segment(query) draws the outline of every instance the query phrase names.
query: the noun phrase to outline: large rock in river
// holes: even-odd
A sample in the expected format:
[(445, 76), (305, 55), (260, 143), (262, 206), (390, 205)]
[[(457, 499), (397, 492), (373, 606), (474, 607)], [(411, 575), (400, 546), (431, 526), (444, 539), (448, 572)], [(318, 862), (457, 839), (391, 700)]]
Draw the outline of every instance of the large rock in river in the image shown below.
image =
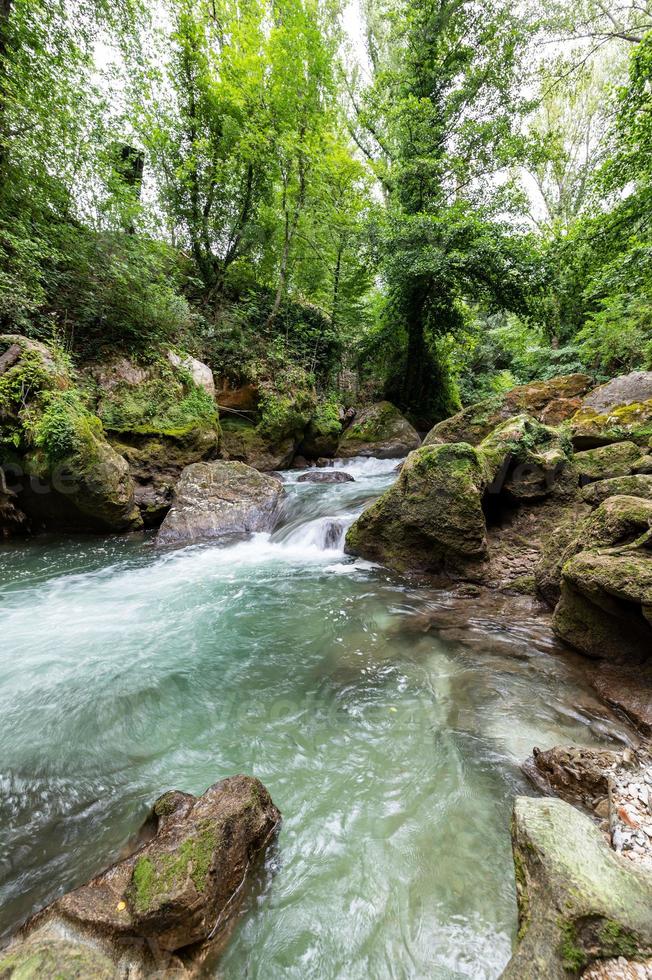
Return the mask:
[[(111, 976), (128, 976), (134, 980), (154, 975), (162, 966), (174, 976), (187, 976), (208, 954), (223, 946), (242, 894), (242, 886), (257, 855), (271, 839), (282, 817), (259, 780), (239, 775), (218, 782), (199, 797), (172, 791), (159, 799), (145, 828), (150, 839), (131, 855), (50, 905), (27, 922), (0, 962), (0, 977), (39, 976), (19, 971), (29, 959), (39, 956), (42, 964), (62, 963), (62, 973), (41, 973), (40, 976), (105, 976), (107, 960), (113, 968)], [(74, 972), (76, 958), (87, 972)]]
[(519, 915), (518, 945), (502, 976), (504, 980), (560, 980), (577, 977), (592, 963), (612, 957), (640, 958), (652, 953), (652, 877), (630, 865), (612, 850), (590, 819), (562, 800), (521, 798), (515, 801), (512, 835)]
[(184, 469), (176, 489), (173, 504), (158, 533), (157, 540), (160, 544), (183, 544), (210, 539), (221, 539), (272, 529), (276, 521), (280, 502), (284, 495), (284, 486), (278, 479), (259, 472), (245, 463), (217, 461), (210, 463), (196, 463)]
[(363, 513), (347, 532), (346, 550), (350, 553), (397, 567), (439, 573), (453, 572), (487, 559), (486, 527), (482, 506), (482, 494), (487, 481), (486, 463), (476, 449), (464, 444), (421, 447), (409, 455), (395, 484), (374, 504)]
[(404, 457), (411, 451), (419, 447), (421, 441), (417, 432), (403, 416), (396, 407), (389, 402), (383, 401), (363, 408), (358, 412), (353, 422), (343, 433), (337, 449), (337, 457), (348, 458), (359, 456), (384, 458), (383, 459)]

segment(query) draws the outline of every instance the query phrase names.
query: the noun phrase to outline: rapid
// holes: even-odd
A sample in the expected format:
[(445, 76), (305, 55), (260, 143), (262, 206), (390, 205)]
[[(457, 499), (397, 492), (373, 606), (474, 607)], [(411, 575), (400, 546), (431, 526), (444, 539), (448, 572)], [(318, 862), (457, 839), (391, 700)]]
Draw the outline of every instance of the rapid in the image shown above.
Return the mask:
[[(514, 795), (533, 792), (518, 767), (536, 744), (626, 745), (629, 732), (590, 691), (577, 658), (560, 656), (546, 628), (523, 607), (506, 623), (479, 601), (476, 614), (458, 619), (454, 598), (344, 554), (344, 533), (357, 514), (395, 479), (396, 460), (359, 460), (336, 463), (356, 481), (336, 484), (298, 483), (299, 471), (284, 473), (287, 497), (278, 530), (224, 546), (207, 545), (162, 552), (146, 534), (117, 538), (45, 538), (1, 547), (0, 565), (0, 935), (5, 935), (31, 912), (115, 860), (157, 796), (172, 787), (197, 794), (222, 777), (243, 771), (261, 778), (285, 817), (279, 837), (248, 896), (242, 916), (215, 974), (227, 979), (497, 978), (509, 957), (517, 919), (508, 823)], [(428, 627), (433, 615), (448, 624), (442, 632)]]

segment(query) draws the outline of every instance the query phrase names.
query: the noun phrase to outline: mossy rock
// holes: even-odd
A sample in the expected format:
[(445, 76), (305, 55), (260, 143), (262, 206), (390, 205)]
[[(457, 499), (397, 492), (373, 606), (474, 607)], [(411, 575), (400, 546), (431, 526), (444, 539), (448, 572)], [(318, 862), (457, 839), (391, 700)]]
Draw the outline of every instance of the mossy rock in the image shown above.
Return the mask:
[(576, 449), (587, 449), (628, 440), (640, 446), (648, 446), (652, 433), (652, 400), (642, 402), (636, 402), (611, 408), (607, 411), (600, 411), (587, 405), (582, 406), (567, 424), (567, 428)]
[(298, 454), (308, 459), (331, 458), (336, 455), (342, 431), (342, 425), (339, 406), (332, 402), (321, 402), (310, 420), (297, 451)]
[(99, 951), (87, 945), (61, 939), (42, 939), (14, 944), (0, 956), (0, 979), (5, 980), (91, 980), (115, 980), (116, 969), (113, 963)]
[(225, 460), (242, 462), (262, 472), (269, 472), (286, 468), (291, 463), (296, 451), (296, 443), (293, 437), (284, 438), (279, 442), (274, 442), (264, 437), (256, 426), (248, 421), (225, 419), (222, 426), (221, 455)]
[(343, 433), (337, 449), (337, 456), (343, 458), (352, 458), (358, 456), (386, 458), (402, 458), (420, 445), (421, 441), (417, 432), (394, 405), (386, 401), (382, 401), (358, 410), (353, 422)]
[(652, 521), (652, 501), (624, 495), (609, 497), (591, 513), (578, 522), (575, 517), (569, 518), (554, 530), (547, 541), (535, 570), (535, 576), (539, 592), (552, 607), (560, 599), (562, 582), (562, 571), (566, 563), (583, 551), (610, 548), (630, 545), (645, 534)]
[(639, 447), (631, 441), (622, 441), (575, 453), (574, 462), (581, 483), (626, 476), (633, 473), (637, 465), (641, 462), (643, 455)]
[(628, 476), (612, 478), (592, 483), (583, 487), (581, 494), (584, 501), (592, 506), (598, 506), (610, 497), (615, 496), (629, 496), (652, 500), (652, 475), (634, 474)]
[(467, 444), (422, 447), (409, 455), (395, 484), (375, 503), (362, 514), (349, 530), (346, 537), (346, 551), (405, 570), (411, 569), (438, 573), (455, 572), (484, 561), (487, 557), (486, 527), (482, 505), (482, 498), (488, 475), (486, 465), (479, 452)]
[(464, 442), (476, 446), (499, 425), (515, 415), (526, 413), (539, 421), (551, 418), (550, 412), (546, 417), (546, 408), (556, 401), (555, 424), (565, 417), (564, 406), (569, 414), (575, 411), (576, 404), (573, 400), (587, 391), (590, 385), (590, 379), (587, 375), (575, 374), (515, 387), (509, 391), (499, 393), (465, 408), (454, 416), (439, 423), (429, 432), (424, 441), (426, 445), (444, 442)]
[(649, 659), (652, 648), (652, 553), (644, 550), (622, 548), (582, 552), (565, 563), (562, 570), (561, 596), (553, 617), (553, 628), (556, 634), (567, 643), (586, 655), (619, 663), (634, 662), (642, 663)]
[(517, 500), (539, 499), (551, 493), (563, 476), (568, 474), (572, 451), (570, 441), (566, 439), (555, 429), (542, 424), (528, 414), (520, 414), (500, 424), (478, 445), (478, 450), (486, 460), (490, 475), (490, 492), (500, 493), (504, 491)]
[(578, 976), (594, 961), (623, 955), (629, 958), (648, 955), (652, 950), (652, 876), (638, 870), (611, 849), (594, 823), (573, 806), (561, 800), (520, 797), (515, 802), (512, 824), (512, 836), (519, 915), (519, 935), (516, 949), (502, 976), (503, 980), (564, 980)]

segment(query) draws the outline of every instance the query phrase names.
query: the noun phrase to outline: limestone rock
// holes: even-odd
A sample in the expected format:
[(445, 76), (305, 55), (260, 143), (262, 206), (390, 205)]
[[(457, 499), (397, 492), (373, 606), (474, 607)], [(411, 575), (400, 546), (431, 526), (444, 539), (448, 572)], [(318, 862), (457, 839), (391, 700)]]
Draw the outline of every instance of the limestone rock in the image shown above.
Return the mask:
[(519, 912), (518, 945), (502, 976), (504, 980), (560, 980), (579, 976), (584, 969), (599, 960), (623, 955), (630, 959), (643, 958), (652, 953), (652, 877), (629, 865), (611, 849), (590, 819), (562, 800), (520, 797), (515, 801), (512, 834)]
[(114, 963), (100, 951), (84, 945), (62, 939), (41, 939), (20, 943), (5, 953), (0, 952), (0, 977), (4, 980), (45, 980), (49, 978), (61, 980), (115, 980), (116, 972)]
[(596, 799), (608, 797), (608, 782), (609, 774), (622, 764), (622, 753), (607, 750), (586, 748), (577, 746), (563, 747), (557, 746), (544, 751), (534, 747), (532, 756), (522, 766), (523, 770), (534, 784), (545, 792), (554, 794), (574, 805), (579, 805), (594, 811)]
[(280, 502), (285, 493), (281, 482), (242, 463), (218, 461), (211, 463), (196, 463), (184, 469), (176, 489), (173, 504), (156, 537), (159, 544), (185, 544), (202, 540), (217, 540), (239, 535), (271, 530), (276, 522)]
[(196, 386), (203, 388), (211, 398), (215, 398), (216, 392), (216, 388), (213, 374), (209, 366), (195, 358), (189, 355), (181, 356), (174, 352), (170, 351), (167, 356), (173, 367), (187, 371), (191, 376)]
[(268, 472), (287, 468), (292, 462), (296, 449), (296, 440), (291, 436), (286, 436), (276, 441), (264, 436), (255, 425), (240, 420), (236, 421), (229, 419), (222, 424), (221, 455), (226, 460), (244, 463), (262, 472)]
[[(439, 423), (429, 432), (424, 441), (426, 445), (442, 442), (465, 442), (476, 446), (498, 425), (515, 415), (525, 413), (550, 425), (554, 417), (554, 425), (563, 416), (567, 418), (576, 411), (577, 404), (574, 400), (589, 389), (591, 382), (587, 375), (574, 374), (518, 386), (505, 393), (497, 394), (467, 407), (454, 416)], [(552, 408), (544, 420), (544, 413), (554, 402), (555, 406), (554, 414)], [(571, 414), (566, 416), (564, 408)]]
[(346, 550), (350, 553), (389, 564), (398, 568), (440, 572), (454, 571), (463, 566), (484, 561), (487, 557), (486, 527), (482, 506), (482, 496), (487, 480), (486, 464), (477, 450), (466, 444), (425, 446), (409, 455), (395, 484), (352, 525), (346, 537)]
[(652, 398), (647, 401), (618, 406), (607, 411), (601, 412), (586, 405), (582, 406), (568, 423), (567, 428), (576, 449), (585, 449), (609, 444), (625, 440), (629, 440), (641, 446), (648, 446), (652, 433)]
[(643, 402), (652, 399), (652, 372), (636, 371), (615, 378), (591, 391), (583, 400), (583, 405), (594, 409), (600, 412), (604, 412), (620, 406)]
[(628, 476), (612, 478), (592, 483), (582, 488), (581, 494), (583, 499), (592, 506), (598, 506), (610, 497), (615, 496), (630, 496), (652, 500), (652, 475), (634, 474)]
[(479, 445), (478, 449), (487, 462), (490, 476), (489, 492), (498, 493), (506, 492), (513, 498), (519, 500), (537, 499), (550, 494), (564, 472), (568, 470), (572, 451), (569, 443), (564, 441), (555, 429), (545, 426), (527, 414), (520, 414), (496, 427)]
[[(241, 897), (243, 883), (255, 857), (271, 839), (281, 817), (264, 786), (258, 780), (240, 775), (220, 781), (198, 798), (182, 793), (167, 793), (156, 803), (151, 819), (153, 836), (138, 850), (77, 889), (61, 897), (27, 922), (1, 962), (25, 962), (36, 948), (66, 940), (63, 977), (78, 975), (64, 971), (76, 960), (72, 943), (79, 951), (79, 959), (97, 960), (98, 974), (88, 970), (79, 976), (104, 976), (106, 958), (113, 968), (109, 976), (127, 976), (140, 980), (153, 975), (162, 963), (173, 971), (164, 975), (185, 976), (211, 951), (223, 945)], [(59, 975), (45, 972), (41, 976)]]
[(625, 441), (606, 445), (576, 453), (574, 458), (580, 481), (585, 483), (596, 480), (602, 480), (626, 476), (633, 473), (636, 465), (642, 459), (642, 454), (639, 448), (633, 442)]
[(358, 411), (352, 424), (344, 431), (337, 449), (337, 456), (343, 458), (360, 456), (384, 458), (399, 458), (405, 456), (411, 451), (419, 447), (421, 441), (417, 432), (391, 403), (384, 401), (366, 407)]
[(627, 667), (620, 665), (616, 667), (607, 663), (602, 663), (593, 675), (592, 682), (596, 690), (603, 699), (626, 714), (646, 737), (652, 735), (652, 663), (643, 666)]
[(600, 551), (584, 551), (563, 565), (561, 597), (553, 615), (553, 629), (560, 638), (587, 655), (617, 662), (644, 662), (652, 653), (652, 553), (636, 550), (613, 549)]

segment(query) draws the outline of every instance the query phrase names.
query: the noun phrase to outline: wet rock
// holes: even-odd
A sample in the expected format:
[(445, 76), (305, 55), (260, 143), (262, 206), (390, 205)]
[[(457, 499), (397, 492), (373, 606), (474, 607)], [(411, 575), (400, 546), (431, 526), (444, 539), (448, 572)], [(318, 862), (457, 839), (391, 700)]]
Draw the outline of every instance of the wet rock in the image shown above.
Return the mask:
[(156, 541), (160, 544), (184, 544), (208, 539), (215, 540), (272, 529), (277, 519), (280, 502), (285, 492), (282, 482), (242, 463), (218, 461), (211, 463), (195, 463), (185, 469), (176, 488), (173, 504), (158, 533)]
[(302, 483), (337, 483), (354, 482), (354, 477), (344, 471), (336, 470), (317, 470), (312, 472), (306, 473), (299, 477), (297, 482)]
[(344, 431), (337, 449), (337, 457), (348, 458), (359, 456), (374, 457), (386, 459), (403, 457), (420, 445), (421, 441), (417, 432), (391, 403), (384, 401), (360, 409), (356, 414), (354, 422)]
[[(64, 971), (76, 958), (96, 958), (100, 977), (107, 958), (112, 966), (110, 976), (146, 977), (163, 968), (172, 975), (191, 975), (208, 953), (222, 947), (239, 906), (244, 881), (255, 859), (272, 838), (281, 818), (265, 787), (257, 780), (242, 775), (219, 781), (198, 798), (182, 793), (167, 793), (157, 801), (151, 819), (155, 826), (153, 836), (137, 851), (77, 889), (63, 896), (28, 921), (4, 957), (24, 961), (36, 946), (66, 940), (63, 977), (78, 975)], [(89, 969), (79, 976), (96, 976)]]
[(570, 976), (577, 976), (594, 962), (623, 955), (633, 959), (652, 950), (652, 877), (625, 863), (610, 847), (592, 821), (568, 803), (555, 799), (536, 799), (521, 797), (515, 801), (512, 834), (519, 914), (518, 945), (502, 976), (506, 980), (564, 980)]
[(0, 977), (4, 980), (45, 980), (49, 978), (60, 980), (115, 980), (116, 972), (114, 963), (100, 951), (84, 945), (62, 939), (42, 939), (17, 944), (14, 948), (4, 953), (0, 952)]
[[(515, 387), (506, 393), (497, 394), (465, 408), (454, 416), (439, 423), (429, 432), (424, 441), (426, 445), (444, 442), (464, 442), (475, 446), (499, 425), (517, 414), (526, 413), (540, 421), (544, 421), (543, 414), (551, 403), (557, 403), (556, 410), (557, 418), (562, 411), (560, 400), (572, 400), (582, 395), (590, 388), (591, 380), (587, 375), (575, 374)], [(567, 404), (569, 412), (572, 404)]]
[(630, 496), (652, 500), (652, 475), (642, 474), (634, 474), (627, 476), (619, 477), (603, 480), (589, 484), (583, 487), (581, 493), (583, 499), (592, 506), (598, 506), (611, 496)]
[(597, 670), (593, 676), (593, 684), (596, 690), (605, 701), (625, 713), (646, 736), (652, 735), (652, 664), (645, 667), (628, 668), (604, 663)]
[(634, 472), (634, 467), (642, 458), (641, 450), (634, 443), (626, 441), (611, 444), (576, 453), (574, 458), (580, 481), (585, 482), (627, 476)]
[(652, 958), (646, 959), (632, 960), (622, 957), (595, 962), (581, 974), (582, 980), (652, 980)]
[(532, 755), (522, 766), (524, 772), (534, 784), (545, 792), (559, 797), (574, 805), (579, 805), (593, 812), (599, 800), (607, 798), (609, 789), (609, 775), (614, 773), (623, 763), (623, 754), (608, 750), (592, 749), (581, 747), (557, 747), (544, 751), (534, 747)]
[(469, 445), (460, 444), (422, 447), (409, 455), (395, 484), (352, 525), (346, 537), (346, 551), (388, 564), (398, 568), (438, 572), (449, 572), (487, 559), (486, 527), (482, 505), (482, 495), (487, 479), (486, 465), (479, 452)]

